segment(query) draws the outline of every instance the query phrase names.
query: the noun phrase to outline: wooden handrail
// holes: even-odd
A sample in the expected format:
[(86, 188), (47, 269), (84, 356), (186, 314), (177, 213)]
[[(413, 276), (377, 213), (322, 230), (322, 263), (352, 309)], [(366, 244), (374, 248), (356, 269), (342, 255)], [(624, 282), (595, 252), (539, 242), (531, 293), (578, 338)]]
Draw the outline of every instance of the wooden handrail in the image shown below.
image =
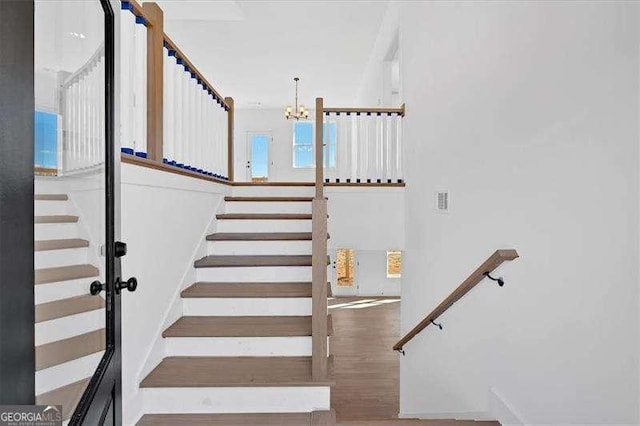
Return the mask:
[(225, 99), (193, 64), (187, 57), (180, 49), (174, 41), (165, 33), (164, 36), (164, 42), (168, 49), (176, 51), (176, 58), (181, 59), (185, 65), (189, 67), (190, 72), (196, 75), (199, 80), (207, 87), (221, 103), (228, 111), (230, 107)]
[(489, 273), (493, 271), (505, 261), (511, 261), (519, 257), (518, 252), (514, 249), (497, 250), (481, 265), (457, 288), (417, 325), (396, 343), (393, 347), (394, 350), (401, 351), (404, 345), (440, 316), (485, 278), (485, 273)]
[(365, 114), (398, 114), (404, 117), (405, 115), (405, 105), (403, 104), (398, 108), (357, 108), (335, 107), (325, 107), (323, 110), (324, 113), (351, 113), (358, 114), (356, 113)]
[(323, 99), (317, 97), (315, 115), (315, 159), (316, 165), (315, 196), (312, 202), (312, 377), (314, 381), (326, 381), (328, 373), (327, 320), (328, 311), (327, 292), (327, 201), (324, 197), (323, 166)]

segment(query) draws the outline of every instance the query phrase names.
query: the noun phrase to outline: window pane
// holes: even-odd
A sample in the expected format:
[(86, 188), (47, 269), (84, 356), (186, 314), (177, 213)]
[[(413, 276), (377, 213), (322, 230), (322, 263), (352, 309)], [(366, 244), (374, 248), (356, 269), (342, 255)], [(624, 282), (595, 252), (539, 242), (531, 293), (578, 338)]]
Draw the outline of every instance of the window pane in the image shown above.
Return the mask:
[(323, 157), (324, 167), (334, 168), (337, 164), (337, 158), (336, 139), (337, 127), (336, 123), (324, 123), (323, 130), (323, 136), (324, 144)]
[(309, 122), (296, 122), (294, 128), (294, 145), (313, 145), (314, 138), (313, 123)]
[(397, 278), (401, 277), (401, 251), (387, 251), (387, 278)]
[(337, 286), (354, 286), (354, 266), (355, 262), (353, 249), (338, 249), (336, 257), (336, 266)]
[(293, 152), (294, 158), (294, 162), (293, 166), (297, 168), (310, 167), (314, 167), (314, 153), (312, 145), (299, 145), (294, 147)]

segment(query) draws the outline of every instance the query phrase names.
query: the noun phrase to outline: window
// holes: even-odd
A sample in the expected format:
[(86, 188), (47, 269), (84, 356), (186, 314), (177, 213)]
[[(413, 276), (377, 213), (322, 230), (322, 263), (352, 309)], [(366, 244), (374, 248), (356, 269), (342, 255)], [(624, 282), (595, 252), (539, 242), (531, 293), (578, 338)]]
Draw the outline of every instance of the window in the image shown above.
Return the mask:
[(36, 168), (57, 170), (58, 154), (58, 118), (57, 114), (40, 111), (35, 111), (34, 128), (35, 133), (34, 137), (35, 153), (34, 164)]
[(338, 249), (336, 256), (336, 276), (337, 285), (340, 286), (350, 287), (354, 285), (354, 270), (355, 258), (353, 249)]
[[(315, 152), (314, 148), (315, 138), (315, 129), (314, 122), (295, 122), (293, 130), (293, 168), (315, 168)], [(336, 123), (324, 123), (324, 130), (323, 134), (324, 142), (324, 166), (331, 168), (336, 167), (337, 161), (337, 142), (336, 133), (337, 135)]]
[(402, 265), (401, 255), (401, 251), (388, 250), (387, 253), (387, 278), (401, 278), (401, 263)]

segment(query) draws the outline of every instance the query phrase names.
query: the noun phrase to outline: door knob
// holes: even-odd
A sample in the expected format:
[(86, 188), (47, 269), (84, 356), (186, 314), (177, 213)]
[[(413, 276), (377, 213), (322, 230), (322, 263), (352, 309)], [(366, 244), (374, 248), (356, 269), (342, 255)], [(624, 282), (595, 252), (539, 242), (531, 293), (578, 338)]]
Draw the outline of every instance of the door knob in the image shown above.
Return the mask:
[(98, 280), (94, 281), (90, 284), (90, 294), (95, 296), (99, 294), (104, 288), (104, 284), (102, 283)]
[[(125, 281), (121, 281), (119, 277), (116, 281), (115, 288), (116, 294), (120, 294), (121, 290), (126, 289), (131, 292), (135, 291), (137, 288), (137, 280), (134, 276)], [(90, 285), (90, 295), (97, 295), (105, 289), (105, 285), (98, 280), (95, 280)]]
[(125, 282), (126, 281), (121, 281), (120, 278), (117, 279), (115, 289), (116, 287), (116, 294), (120, 294), (121, 290), (126, 289), (130, 292), (134, 292), (137, 288), (137, 280), (135, 277), (131, 277)]

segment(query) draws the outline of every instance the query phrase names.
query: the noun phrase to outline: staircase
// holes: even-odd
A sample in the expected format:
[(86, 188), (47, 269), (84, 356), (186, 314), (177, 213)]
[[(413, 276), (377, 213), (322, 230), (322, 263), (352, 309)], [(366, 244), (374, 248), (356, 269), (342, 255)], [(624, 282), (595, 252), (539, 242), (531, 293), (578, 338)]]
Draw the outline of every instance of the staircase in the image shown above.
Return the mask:
[[(34, 260), (35, 264), (35, 305), (36, 403), (46, 405), (63, 405), (63, 416), (65, 420), (70, 417), (96, 368), (105, 348), (105, 306), (103, 297), (89, 295), (89, 282), (100, 277), (100, 271), (97, 265), (97, 248), (90, 243), (86, 230), (67, 194), (41, 193), (36, 195), (34, 200), (35, 226)], [(37, 191), (42, 186), (36, 182)]]
[(197, 281), (181, 292), (183, 316), (165, 330), (162, 335), (165, 340), (166, 356), (140, 383), (144, 406), (139, 425), (180, 425), (184, 424), (231, 425), (319, 425), (336, 423), (330, 410), (330, 382), (313, 381), (311, 371), (311, 203), (314, 187), (234, 187), (233, 195), (225, 198), (224, 211), (217, 215), (217, 232), (207, 236), (208, 255), (194, 262)]

